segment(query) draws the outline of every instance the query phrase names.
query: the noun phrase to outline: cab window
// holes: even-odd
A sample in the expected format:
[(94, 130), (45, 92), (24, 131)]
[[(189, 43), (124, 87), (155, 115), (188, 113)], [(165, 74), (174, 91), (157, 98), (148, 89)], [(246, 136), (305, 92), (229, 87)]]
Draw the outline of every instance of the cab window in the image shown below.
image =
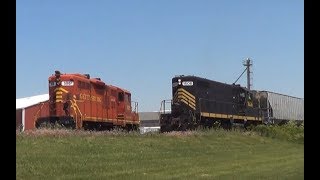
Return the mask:
[(118, 100), (122, 102), (123, 100), (124, 102), (124, 93), (123, 92), (119, 92), (118, 95)]

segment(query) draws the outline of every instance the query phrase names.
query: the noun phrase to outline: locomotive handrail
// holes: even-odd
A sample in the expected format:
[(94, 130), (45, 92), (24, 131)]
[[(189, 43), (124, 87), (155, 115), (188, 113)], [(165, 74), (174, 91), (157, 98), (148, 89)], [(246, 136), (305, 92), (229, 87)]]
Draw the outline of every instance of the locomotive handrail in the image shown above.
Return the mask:
[[(200, 107), (201, 109), (201, 105), (200, 101), (202, 100), (214, 102), (227, 104), (238, 105), (242, 105), (244, 104), (240, 104), (231, 102), (220, 101), (207, 99), (203, 98), (199, 98)], [(260, 110), (263, 108), (255, 107), (249, 107), (252, 109), (256, 109)]]
[(134, 108), (132, 108), (132, 112), (138, 113), (138, 102), (136, 101), (131, 101), (131, 108), (133, 103), (134, 104)]
[[(200, 113), (201, 111), (202, 113), (202, 109), (203, 103), (202, 105), (201, 101), (205, 102), (208, 101), (211, 103), (218, 103), (227, 105), (234, 105), (238, 106), (243, 104), (233, 103), (235, 102), (230, 102), (220, 101), (207, 99), (203, 98), (199, 98), (199, 107)], [(250, 109), (257, 110), (258, 110), (257, 118), (258, 117), (262, 117), (262, 113), (261, 108), (257, 107), (250, 107)], [(200, 114), (200, 121), (201, 119), (201, 113)], [(236, 110), (234, 109), (235, 107), (233, 106), (233, 110)], [(220, 107), (222, 107), (221, 105)]]
[(172, 99), (165, 99), (167, 100), (162, 100), (161, 103), (159, 113), (162, 114), (166, 114), (166, 108), (165, 110), (166, 104), (170, 103), (171, 106), (172, 104)]

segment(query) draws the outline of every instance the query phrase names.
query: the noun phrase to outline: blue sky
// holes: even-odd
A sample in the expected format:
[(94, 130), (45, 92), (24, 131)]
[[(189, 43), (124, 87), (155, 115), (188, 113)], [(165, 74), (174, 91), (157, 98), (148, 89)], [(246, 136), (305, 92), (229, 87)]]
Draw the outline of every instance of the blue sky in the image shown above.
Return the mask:
[[(16, 98), (19, 98), (48, 93), (48, 78), (55, 70), (59, 70), (63, 73), (87, 73), (94, 77), (100, 77), (104, 82), (127, 89), (132, 92), (132, 100), (139, 101), (139, 111), (154, 111), (159, 110), (161, 100), (171, 98), (171, 78), (177, 74), (194, 75), (226, 83), (233, 83), (244, 70), (242, 63), (248, 57), (253, 60), (253, 89), (271, 91), (298, 97), (304, 97), (304, 4), (302, 0), (191, 0), (66, 0), (16, 0)], [(246, 75), (237, 82), (246, 87)]]

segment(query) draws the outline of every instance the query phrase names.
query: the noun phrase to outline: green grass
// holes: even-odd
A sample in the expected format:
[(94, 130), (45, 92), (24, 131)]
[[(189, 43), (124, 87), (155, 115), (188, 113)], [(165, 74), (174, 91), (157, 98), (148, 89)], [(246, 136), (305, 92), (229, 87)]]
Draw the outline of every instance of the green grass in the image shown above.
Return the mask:
[(95, 133), (79, 131), (75, 132), (62, 130), (54, 131), (44, 131), (16, 134), (16, 179), (23, 179), (273, 179), (304, 179), (304, 144), (260, 136), (254, 132), (242, 132), (236, 131), (228, 132), (221, 130), (213, 130), (205, 132), (195, 132), (140, 135), (136, 133)]

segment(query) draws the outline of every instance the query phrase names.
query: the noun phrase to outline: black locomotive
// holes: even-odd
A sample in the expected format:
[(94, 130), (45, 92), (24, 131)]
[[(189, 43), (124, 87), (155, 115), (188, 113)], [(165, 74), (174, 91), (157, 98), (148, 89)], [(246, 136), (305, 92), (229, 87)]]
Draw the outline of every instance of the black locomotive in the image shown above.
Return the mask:
[[(183, 130), (194, 129), (198, 127), (198, 126), (211, 127), (218, 121), (224, 128), (231, 128), (233, 123), (241, 123), (246, 126), (250, 124), (257, 124), (262, 122), (261, 113), (258, 108), (259, 104), (257, 99), (255, 99), (254, 92), (247, 89), (239, 85), (222, 83), (195, 76), (185, 76), (182, 75), (172, 78), (172, 92), (171, 109), (171, 113), (166, 113), (163, 111), (160, 115), (160, 123), (161, 131)], [(161, 104), (166, 105), (165, 100)]]

